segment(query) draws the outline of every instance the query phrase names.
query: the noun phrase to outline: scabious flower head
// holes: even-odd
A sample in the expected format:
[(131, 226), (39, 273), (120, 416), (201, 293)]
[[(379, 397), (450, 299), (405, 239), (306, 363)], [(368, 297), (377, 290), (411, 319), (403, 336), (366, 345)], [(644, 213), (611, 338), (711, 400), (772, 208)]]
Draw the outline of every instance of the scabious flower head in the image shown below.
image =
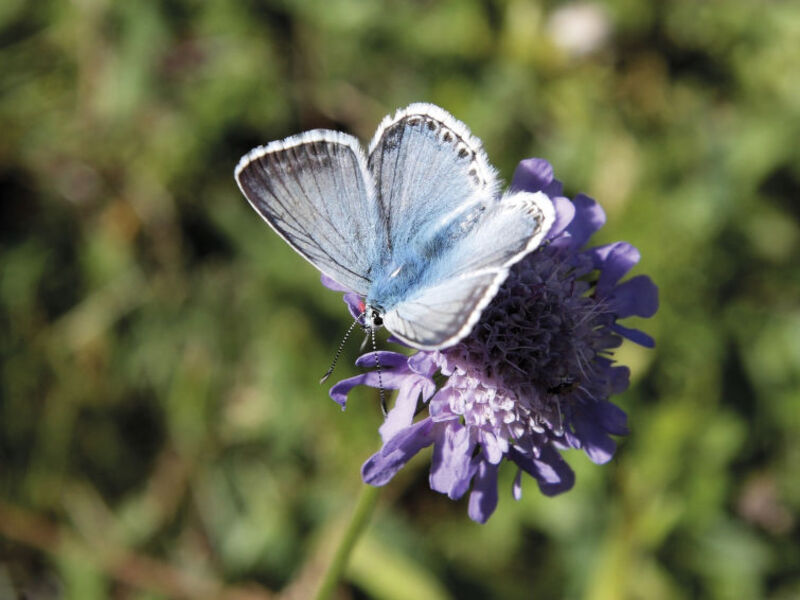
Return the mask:
[[(361, 472), (366, 483), (383, 486), (419, 451), (433, 445), (430, 487), (456, 500), (469, 491), (468, 515), (475, 521), (485, 522), (497, 507), (497, 470), (505, 459), (518, 467), (512, 493), (518, 500), (521, 496), (521, 472), (533, 476), (543, 494), (554, 495), (572, 488), (575, 475), (558, 451), (569, 448), (580, 448), (597, 464), (608, 462), (617, 447), (611, 435), (627, 435), (626, 414), (607, 398), (628, 388), (629, 369), (614, 364), (611, 353), (625, 338), (651, 348), (654, 340), (641, 331), (622, 327), (617, 320), (629, 316), (651, 317), (658, 307), (657, 288), (646, 275), (619, 281), (640, 260), (637, 249), (624, 242), (584, 249), (591, 235), (606, 222), (601, 206), (585, 195), (567, 199), (548, 162), (541, 159), (522, 160), (512, 179), (512, 189), (547, 193), (556, 208), (556, 220), (543, 245), (514, 266), (507, 279), (469, 336), (454, 346), (440, 351), (417, 351), (411, 356), (393, 352), (367, 353), (356, 362), (367, 369), (380, 362), (382, 386), (399, 391), (393, 407), (380, 430), (384, 447), (365, 462)], [(379, 386), (379, 375), (373, 370), (335, 384), (330, 396), (344, 407), (348, 392), (357, 385)], [(355, 317), (360, 313), (360, 297), (351, 293), (344, 297)], [(419, 403), (427, 404), (427, 416), (417, 416)], [(337, 289), (329, 279), (322, 282)]]

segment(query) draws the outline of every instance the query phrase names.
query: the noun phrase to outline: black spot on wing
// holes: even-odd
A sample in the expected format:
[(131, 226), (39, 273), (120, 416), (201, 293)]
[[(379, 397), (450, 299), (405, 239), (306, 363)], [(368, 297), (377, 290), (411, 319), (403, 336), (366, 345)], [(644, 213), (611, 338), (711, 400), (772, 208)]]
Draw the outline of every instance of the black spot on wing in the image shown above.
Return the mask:
[(398, 123), (387, 129), (382, 138), (383, 151), (389, 151), (396, 150), (399, 146), (403, 137), (402, 123)]

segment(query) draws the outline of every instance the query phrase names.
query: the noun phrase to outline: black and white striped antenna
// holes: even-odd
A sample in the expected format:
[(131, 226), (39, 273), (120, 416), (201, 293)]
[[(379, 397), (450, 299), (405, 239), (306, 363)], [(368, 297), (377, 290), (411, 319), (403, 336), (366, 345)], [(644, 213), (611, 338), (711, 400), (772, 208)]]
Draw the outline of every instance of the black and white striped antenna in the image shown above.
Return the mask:
[(375, 337), (375, 327), (370, 327), (370, 331), (369, 331), (372, 342), (373, 349), (373, 353), (375, 360), (377, 374), (378, 378), (381, 410), (384, 417), (387, 417), (387, 408), (384, 388), (382, 384), (381, 366), (377, 349)]
[[(387, 409), (385, 391), (382, 382), (382, 365), (381, 367), (375, 336), (375, 326), (370, 326), (359, 351), (363, 351), (368, 341), (371, 339), (374, 359), (377, 373), (379, 388), (381, 410), (384, 417), (387, 415)], [(329, 368), (320, 380), (320, 384), (324, 383), (330, 376), (333, 372), (338, 361), (343, 351), (345, 345), (353, 330), (365, 313), (367, 311), (362, 311), (348, 328), (339, 346), (332, 362)]]
[(363, 310), (355, 319), (346, 332), (339, 346), (332, 362), (329, 368), (320, 380), (320, 384), (324, 383), (330, 376), (333, 372), (340, 356), (346, 343), (354, 328), (359, 322), (361, 318), (365, 313)]

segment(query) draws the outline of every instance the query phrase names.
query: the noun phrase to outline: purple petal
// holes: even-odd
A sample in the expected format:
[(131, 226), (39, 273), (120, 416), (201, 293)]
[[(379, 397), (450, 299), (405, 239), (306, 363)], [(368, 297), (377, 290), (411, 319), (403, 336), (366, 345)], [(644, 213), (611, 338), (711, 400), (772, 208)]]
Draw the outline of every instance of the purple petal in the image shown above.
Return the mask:
[(439, 368), (432, 353), (424, 351), (418, 351), (408, 358), (408, 367), (414, 372), (427, 377), (432, 377), (433, 375)]
[(548, 233), (546, 237), (551, 240), (562, 234), (573, 219), (575, 215), (575, 208), (570, 200), (562, 196), (552, 197), (556, 217), (555, 221)]
[(363, 385), (365, 382), (366, 374), (360, 375), (345, 379), (338, 382), (329, 389), (329, 396), (342, 407), (343, 411), (346, 407), (347, 396), (352, 389), (358, 385)]
[(510, 187), (511, 191), (520, 191), (533, 192), (542, 191), (553, 182), (554, 176), (553, 169), (549, 162), (543, 159), (537, 158), (530, 158), (521, 161), (515, 169)]
[(624, 392), (629, 387), (630, 369), (625, 366), (608, 367), (608, 379), (610, 383), (610, 392), (613, 394), (618, 394)]
[(475, 444), (470, 435), (469, 429), (455, 422), (451, 421), (445, 425), (444, 434), (435, 440), (429, 481), (431, 489), (447, 494), (451, 499), (459, 499), (467, 490), (476, 468), (472, 463), (471, 457)]
[[(349, 292), (344, 294), (343, 298), (353, 319), (359, 319), (363, 316), (364, 308), (363, 302), (361, 296), (353, 292)], [(363, 320), (361, 322), (363, 326)]]
[(347, 396), (352, 389), (359, 385), (364, 385), (375, 388), (383, 387), (385, 389), (400, 389), (409, 382), (411, 378), (419, 377), (400, 370), (396, 371), (388, 370), (383, 370), (379, 378), (377, 371), (372, 371), (342, 380), (336, 383), (329, 391), (330, 397), (344, 409), (346, 405)]
[(377, 370), (363, 374), (364, 378), (362, 384), (379, 390), (381, 386), (385, 389), (400, 389), (406, 385), (413, 378), (419, 376), (410, 375), (406, 372), (398, 371), (381, 371), (380, 375)]
[(350, 292), (350, 290), (344, 286), (340, 284), (330, 277), (324, 274), (321, 274), (321, 281), (322, 285), (329, 289), (336, 291), (343, 292)]
[(471, 519), (479, 523), (485, 523), (496, 508), (498, 501), (497, 478), (498, 466), (487, 463), (485, 460), (479, 460), (476, 474), (473, 480), (472, 490), (469, 497), (468, 510), (468, 514)]
[(536, 479), (541, 492), (549, 497), (569, 490), (574, 484), (575, 475), (569, 466), (555, 449), (548, 445), (543, 447), (539, 458), (528, 455), (524, 455), (513, 448), (508, 456), (522, 469)]
[(648, 318), (654, 315), (658, 308), (658, 288), (648, 276), (638, 275), (616, 286), (607, 298), (611, 305), (617, 317), (638, 316)]
[(367, 460), (362, 467), (362, 477), (365, 482), (371, 485), (380, 486), (385, 484), (417, 453), (422, 449), (432, 444), (437, 436), (440, 435), (440, 428), (435, 425), (431, 419), (424, 419), (399, 433), (384, 445), (382, 449)]
[(480, 443), (487, 461), (494, 465), (498, 465), (502, 460), (507, 446), (502, 445), (500, 441), (493, 433), (483, 430), (479, 432)]
[(610, 244), (593, 248), (586, 252), (591, 256), (595, 267), (601, 271), (597, 287), (599, 296), (607, 296), (614, 286), (633, 266), (639, 262), (640, 256), (638, 249), (626, 242), (617, 242)]
[(595, 416), (603, 428), (609, 433), (616, 435), (626, 435), (630, 432), (627, 426), (627, 414), (618, 406), (606, 400), (601, 400), (596, 403)]
[(552, 198), (563, 195), (563, 185), (561, 181), (555, 178), (550, 184), (544, 187), (541, 191), (547, 195)]
[[(391, 369), (399, 367), (407, 367), (408, 359), (406, 355), (400, 353), (389, 351), (378, 351), (364, 354), (358, 357), (356, 361), (356, 366), (367, 368), (375, 368), (378, 361), (383, 369)], [(408, 373), (408, 368), (403, 370)]]
[(578, 194), (572, 202), (575, 206), (575, 216), (566, 230), (570, 235), (572, 239), (571, 247), (578, 249), (584, 246), (588, 241), (592, 234), (598, 230), (605, 224), (606, 218), (603, 209), (591, 198), (583, 194)]
[(403, 429), (411, 425), (415, 416), (417, 404), (421, 396), (424, 402), (435, 392), (435, 385), (432, 380), (427, 380), (421, 377), (417, 378), (401, 386), (393, 407), (387, 415), (386, 419), (379, 429), (380, 435), (385, 442), (392, 438)]
[(574, 429), (574, 434), (581, 446), (592, 462), (599, 464), (603, 464), (607, 462), (612, 458), (616, 448), (616, 443), (608, 435), (606, 430), (599, 421), (595, 419), (591, 411), (584, 412), (577, 411), (570, 421)]
[(441, 389), (433, 396), (429, 404), (429, 415), (435, 421), (447, 421), (455, 419), (460, 419), (461, 411), (454, 412), (451, 406), (458, 406), (461, 400), (460, 397), (461, 391), (449, 386)]
[(640, 330), (628, 328), (616, 323), (611, 326), (611, 328), (620, 335), (644, 347), (651, 348), (655, 346), (655, 342), (653, 338)]

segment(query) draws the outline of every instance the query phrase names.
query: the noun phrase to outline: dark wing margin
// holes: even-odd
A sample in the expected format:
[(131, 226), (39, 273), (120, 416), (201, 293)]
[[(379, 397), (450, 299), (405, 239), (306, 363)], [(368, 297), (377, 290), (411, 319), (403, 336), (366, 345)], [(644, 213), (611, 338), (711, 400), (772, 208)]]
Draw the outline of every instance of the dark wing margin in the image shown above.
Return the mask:
[(371, 268), (381, 247), (386, 244), (386, 234), (380, 219), (374, 183), (367, 167), (367, 162), (358, 140), (344, 133), (327, 130), (314, 130), (255, 148), (243, 157), (235, 169), (235, 178), (242, 192), (250, 204), (268, 224), (294, 249), (322, 272), (344, 286), (362, 295), (367, 293), (372, 277)]

